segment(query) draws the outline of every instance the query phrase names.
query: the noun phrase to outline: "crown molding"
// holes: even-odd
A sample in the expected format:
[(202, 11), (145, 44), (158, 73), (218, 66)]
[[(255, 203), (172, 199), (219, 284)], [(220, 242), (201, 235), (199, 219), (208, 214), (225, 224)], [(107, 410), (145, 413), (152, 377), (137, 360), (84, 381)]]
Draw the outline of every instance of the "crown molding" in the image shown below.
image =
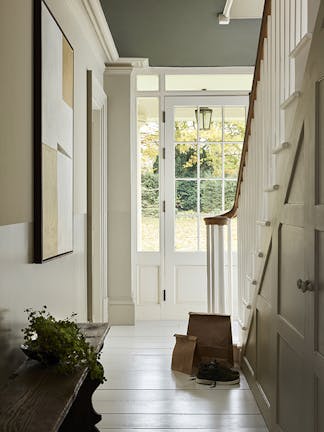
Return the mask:
[(118, 52), (111, 33), (109, 28), (104, 14), (99, 0), (82, 0), (82, 2), (95, 31), (99, 41), (106, 55), (109, 62), (116, 62), (119, 58)]
[(131, 58), (121, 57), (123, 58), (119, 58), (117, 62), (122, 64), (123, 63), (127, 63), (131, 64), (134, 68), (148, 68), (149, 66), (149, 62), (148, 58)]
[(133, 65), (130, 63), (121, 63), (117, 62), (115, 63), (106, 63), (106, 68), (104, 74), (105, 75), (131, 75), (134, 69)]
[(148, 59), (144, 58), (119, 58), (114, 62), (106, 62), (105, 65), (106, 66), (105, 73), (107, 75), (114, 75), (131, 74), (134, 69), (139, 69), (148, 68), (149, 64)]

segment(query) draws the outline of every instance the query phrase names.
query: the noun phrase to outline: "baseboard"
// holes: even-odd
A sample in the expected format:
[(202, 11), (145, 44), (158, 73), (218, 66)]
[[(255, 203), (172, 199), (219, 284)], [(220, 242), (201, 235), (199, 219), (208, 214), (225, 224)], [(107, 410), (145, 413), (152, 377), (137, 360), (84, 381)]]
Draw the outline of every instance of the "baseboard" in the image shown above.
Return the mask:
[(109, 325), (135, 325), (135, 306), (132, 301), (114, 300), (109, 299), (108, 309)]

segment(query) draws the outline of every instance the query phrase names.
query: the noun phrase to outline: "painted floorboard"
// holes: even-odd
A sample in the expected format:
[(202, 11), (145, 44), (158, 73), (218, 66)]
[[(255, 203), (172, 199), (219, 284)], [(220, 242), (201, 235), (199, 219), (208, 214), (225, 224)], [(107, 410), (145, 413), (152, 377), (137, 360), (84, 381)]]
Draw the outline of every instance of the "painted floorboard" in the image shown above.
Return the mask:
[(93, 402), (94, 408), (103, 416), (102, 420), (97, 426), (100, 431), (123, 432), (139, 430), (161, 432), (188, 432), (194, 430), (200, 430), (204, 432), (268, 432), (245, 378), (241, 375), (241, 384), (234, 386), (217, 386), (213, 388), (198, 384), (187, 375), (173, 372), (170, 368), (172, 352), (174, 344), (173, 333), (186, 333), (186, 322), (163, 322), (141, 322), (134, 326), (120, 326), (112, 327), (104, 347), (101, 359), (108, 380), (94, 393)]

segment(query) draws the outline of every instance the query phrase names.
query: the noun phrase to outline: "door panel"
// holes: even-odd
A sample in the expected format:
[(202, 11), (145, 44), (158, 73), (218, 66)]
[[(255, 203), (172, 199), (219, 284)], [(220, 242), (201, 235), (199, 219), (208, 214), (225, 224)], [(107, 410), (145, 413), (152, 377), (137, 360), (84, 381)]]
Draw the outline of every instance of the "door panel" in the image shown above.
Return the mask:
[(206, 304), (207, 299), (206, 296), (207, 291), (206, 274), (206, 266), (176, 266), (175, 269), (176, 276), (175, 274), (176, 281), (175, 279), (176, 288), (175, 292), (176, 296), (175, 302), (178, 304), (197, 304), (199, 308), (202, 304)]
[(159, 304), (159, 266), (138, 266), (138, 285), (139, 289), (138, 294), (138, 300), (140, 304), (145, 305), (155, 305)]
[(274, 377), (272, 360), (272, 347), (269, 341), (269, 336), (271, 333), (271, 305), (260, 296), (259, 296), (257, 304), (256, 315), (256, 325), (257, 331), (256, 335), (257, 339), (256, 344), (257, 359), (256, 370), (256, 376), (264, 394), (268, 401), (269, 401), (271, 393), (272, 383)]
[(316, 103), (317, 134), (316, 153), (317, 151), (316, 160), (317, 161), (316, 168), (317, 166), (316, 173), (317, 193), (316, 202), (319, 204), (324, 204), (324, 172), (323, 168), (324, 162), (324, 124), (323, 120), (324, 110), (324, 79), (320, 79), (316, 84), (316, 96), (317, 100)]
[(304, 261), (304, 228), (282, 224), (279, 229), (279, 272), (278, 276), (279, 286), (279, 313), (300, 335), (304, 335), (305, 331), (304, 327), (305, 323), (305, 297), (303, 293), (297, 289), (296, 282), (299, 279), (305, 280)]
[(324, 412), (323, 408), (324, 404), (324, 380), (317, 377), (315, 377), (315, 430), (316, 432), (320, 432), (324, 430)]
[(319, 353), (324, 357), (324, 265), (323, 267), (324, 259), (324, 231), (316, 231), (315, 247), (316, 253), (315, 252), (316, 260), (316, 280), (317, 290), (315, 304), (316, 309), (315, 314), (315, 324), (316, 326), (315, 330), (316, 334), (315, 344)]
[[(317, 79), (315, 83), (315, 100), (312, 100), (315, 111), (315, 130), (310, 136), (311, 141), (315, 144), (312, 146), (309, 161), (309, 169), (312, 174), (309, 183), (313, 193), (308, 197), (310, 210), (309, 215), (307, 220), (310, 240), (308, 244), (307, 252), (310, 258), (309, 273), (310, 280), (314, 282), (315, 295), (312, 295), (312, 300), (310, 304), (310, 308), (311, 312), (315, 311), (312, 315), (311, 327), (312, 333), (310, 350), (312, 354), (312, 361), (314, 369), (315, 393), (316, 393), (315, 406), (315, 424), (317, 432), (324, 430), (324, 417), (323, 413), (324, 393), (324, 277), (324, 169), (323, 165), (324, 161), (324, 58), (318, 54), (319, 57), (315, 57), (313, 68), (313, 72)], [(317, 48), (318, 52), (322, 49), (324, 41), (323, 29), (322, 31), (322, 39), (317, 41)], [(313, 120), (312, 117), (309, 120), (310, 124)]]
[(278, 399), (277, 422), (283, 432), (305, 432), (304, 423), (303, 400), (304, 400), (303, 387), (303, 361), (301, 356), (294, 350), (292, 348), (287, 341), (279, 336), (278, 339)]

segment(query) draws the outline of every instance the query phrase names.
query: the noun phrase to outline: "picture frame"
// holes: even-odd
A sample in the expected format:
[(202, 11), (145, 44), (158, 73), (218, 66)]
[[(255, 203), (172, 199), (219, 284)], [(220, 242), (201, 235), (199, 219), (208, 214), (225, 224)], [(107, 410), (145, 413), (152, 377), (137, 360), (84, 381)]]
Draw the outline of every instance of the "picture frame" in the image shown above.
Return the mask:
[(34, 0), (34, 120), (33, 124), (34, 130), (34, 263), (41, 263), (66, 254), (73, 252), (73, 165), (74, 131), (74, 49), (44, 0)]

